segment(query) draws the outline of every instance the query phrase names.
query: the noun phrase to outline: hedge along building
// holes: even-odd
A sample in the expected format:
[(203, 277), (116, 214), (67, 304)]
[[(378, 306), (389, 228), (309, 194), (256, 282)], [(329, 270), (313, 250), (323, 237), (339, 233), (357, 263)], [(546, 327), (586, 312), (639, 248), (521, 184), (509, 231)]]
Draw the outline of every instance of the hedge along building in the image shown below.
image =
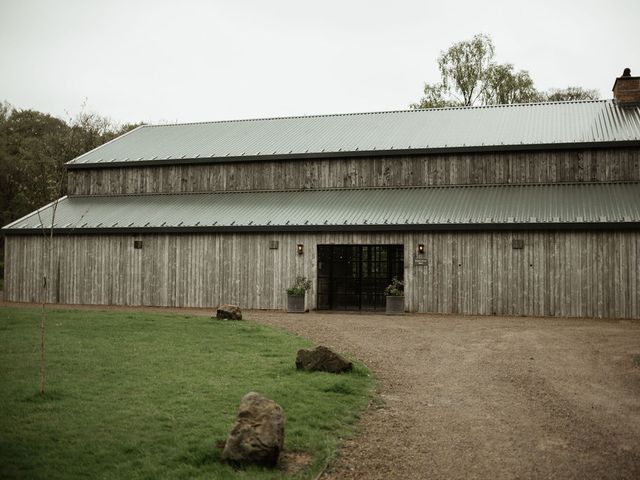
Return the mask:
[(614, 317), (640, 318), (640, 136), (639, 77), (624, 76), (616, 80), (614, 97), (624, 90), (624, 99), (284, 118), (141, 127), (68, 163), (68, 195), (57, 202), (52, 253), (43, 264), (41, 224), (51, 225), (52, 204), (6, 226), (5, 295), (11, 301), (37, 301), (41, 277), (48, 268), (49, 302), (210, 307), (228, 301), (246, 308), (277, 309), (285, 307), (285, 290), (299, 274), (314, 280), (307, 302), (310, 309), (377, 309), (383, 307), (382, 291), (394, 275), (406, 282), (406, 309), (416, 312)]

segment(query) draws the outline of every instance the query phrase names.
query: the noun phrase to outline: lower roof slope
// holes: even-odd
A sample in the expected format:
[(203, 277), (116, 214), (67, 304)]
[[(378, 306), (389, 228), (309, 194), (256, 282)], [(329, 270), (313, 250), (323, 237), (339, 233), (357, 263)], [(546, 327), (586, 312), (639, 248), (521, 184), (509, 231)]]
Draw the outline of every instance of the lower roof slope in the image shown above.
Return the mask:
[[(640, 228), (640, 182), (605, 183), (457, 186), (287, 191), (198, 193), (184, 194), (62, 197), (56, 206), (54, 228), (60, 233), (82, 234), (89, 233), (219, 232), (242, 231), (395, 230), (519, 229), (526, 228)], [(54, 204), (50, 204), (2, 228), (4, 234), (41, 233), (41, 224), (50, 227)]]

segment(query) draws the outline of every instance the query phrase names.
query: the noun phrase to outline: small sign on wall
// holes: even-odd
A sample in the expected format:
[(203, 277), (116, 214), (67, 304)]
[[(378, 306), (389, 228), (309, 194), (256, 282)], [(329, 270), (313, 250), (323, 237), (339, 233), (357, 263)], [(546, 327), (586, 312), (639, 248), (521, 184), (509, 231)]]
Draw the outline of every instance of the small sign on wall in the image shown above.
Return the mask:
[(413, 264), (415, 266), (427, 266), (428, 262), (427, 258), (423, 255), (414, 255)]

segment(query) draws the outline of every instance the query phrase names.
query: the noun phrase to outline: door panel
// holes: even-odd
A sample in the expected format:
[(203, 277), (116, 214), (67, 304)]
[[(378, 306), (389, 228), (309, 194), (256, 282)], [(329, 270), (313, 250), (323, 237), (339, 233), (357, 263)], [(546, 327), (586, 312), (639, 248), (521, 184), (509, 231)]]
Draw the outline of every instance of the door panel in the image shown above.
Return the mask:
[(318, 245), (318, 290), (317, 309), (353, 310), (383, 310), (385, 306), (384, 290), (394, 277), (402, 280), (404, 268), (403, 261), (403, 245)]

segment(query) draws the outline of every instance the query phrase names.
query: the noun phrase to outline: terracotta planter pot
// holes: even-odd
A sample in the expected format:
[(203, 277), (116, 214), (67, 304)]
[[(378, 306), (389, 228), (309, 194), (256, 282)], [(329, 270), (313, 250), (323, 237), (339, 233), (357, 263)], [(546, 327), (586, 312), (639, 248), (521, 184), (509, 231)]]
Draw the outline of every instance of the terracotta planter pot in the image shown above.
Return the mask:
[(391, 315), (404, 315), (404, 302), (405, 296), (386, 296), (386, 314)]
[(305, 296), (293, 295), (287, 295), (287, 312), (292, 313), (305, 313)]

